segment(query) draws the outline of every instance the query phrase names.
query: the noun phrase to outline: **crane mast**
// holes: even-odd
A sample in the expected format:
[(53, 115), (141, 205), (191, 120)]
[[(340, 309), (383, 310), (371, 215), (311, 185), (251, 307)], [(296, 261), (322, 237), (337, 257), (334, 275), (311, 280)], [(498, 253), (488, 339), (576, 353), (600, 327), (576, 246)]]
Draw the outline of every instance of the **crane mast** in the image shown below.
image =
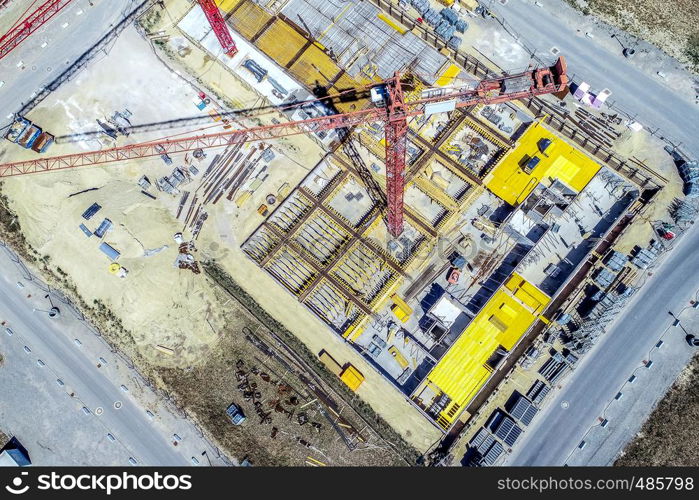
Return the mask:
[[(406, 102), (399, 72), (384, 82), (369, 86), (372, 94), (384, 97), (375, 105), (362, 110), (274, 124), (178, 138), (171, 138), (115, 147), (103, 150), (0, 164), (0, 178), (42, 172), (106, 164), (134, 159), (174, 154), (201, 149), (223, 147), (237, 143), (272, 139), (292, 135), (342, 128), (348, 128), (367, 123), (383, 122), (385, 131), (386, 192), (388, 230), (394, 238), (403, 232), (403, 200), (405, 183), (406, 147), (409, 118), (481, 104), (493, 104), (566, 90), (568, 81), (565, 59), (561, 56), (553, 66), (535, 69), (518, 74), (482, 80), (475, 85), (428, 89), (417, 99)], [(300, 102), (287, 107), (303, 106), (308, 102)]]

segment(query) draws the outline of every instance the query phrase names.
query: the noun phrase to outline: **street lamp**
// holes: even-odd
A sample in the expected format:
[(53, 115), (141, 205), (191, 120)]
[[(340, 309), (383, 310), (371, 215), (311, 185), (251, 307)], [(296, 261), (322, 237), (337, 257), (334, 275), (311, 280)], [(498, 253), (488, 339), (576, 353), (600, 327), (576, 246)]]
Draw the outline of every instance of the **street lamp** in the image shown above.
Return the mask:
[(629, 46), (625, 46), (617, 35), (618, 34), (613, 34), (612, 33), (611, 38), (615, 38), (620, 44), (622, 48), (622, 53), (624, 57), (629, 58), (633, 57), (635, 53), (635, 49)]
[[(47, 311), (40, 310), (38, 311), (45, 312), (46, 312), (50, 318), (54, 319), (59, 317), (60, 315), (60, 309), (56, 306), (52, 302), (50, 294), (46, 294), (44, 298), (49, 300), (49, 302), (51, 305), (51, 309)], [(34, 309), (35, 312), (38, 309)]]

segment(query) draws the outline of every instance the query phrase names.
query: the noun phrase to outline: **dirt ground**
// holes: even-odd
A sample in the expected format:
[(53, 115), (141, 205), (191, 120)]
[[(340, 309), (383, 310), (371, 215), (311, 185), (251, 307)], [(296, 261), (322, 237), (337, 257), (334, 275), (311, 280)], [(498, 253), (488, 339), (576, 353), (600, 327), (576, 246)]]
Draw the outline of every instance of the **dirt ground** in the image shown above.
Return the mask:
[[(119, 315), (125, 328), (133, 333), (134, 349), (127, 350), (132, 356), (135, 351), (152, 361), (169, 363), (173, 360), (155, 351), (154, 344), (163, 344), (176, 350), (179, 363), (188, 363), (204, 355), (216, 339), (207, 323), (214, 327), (223, 326), (220, 316), (213, 306), (214, 298), (202, 280), (190, 273), (184, 273), (172, 266), (178, 250), (172, 236), (182, 228), (173, 216), (176, 200), (163, 193), (156, 193), (158, 200), (153, 200), (143, 195), (136, 182), (145, 172), (153, 180), (158, 176), (166, 175), (173, 169), (159, 159), (133, 162), (127, 165), (6, 179), (2, 191), (9, 199), (12, 210), (18, 213), (25, 238), (39, 254), (49, 256), (52, 267), (69, 276), (82, 296), (105, 304)], [(118, 110), (131, 109), (133, 123), (172, 119), (194, 115), (191, 99), (197, 93), (163, 67), (134, 30), (128, 29), (119, 39), (110, 57), (103, 59), (46, 99), (27, 117), (60, 137), (98, 129), (96, 122)], [(118, 262), (130, 272), (124, 280), (108, 272), (110, 260), (99, 251), (97, 237), (88, 238), (77, 226), (84, 222), (93, 232), (103, 218), (109, 218), (114, 224), (103, 240), (121, 253)], [(99, 148), (109, 144), (103, 135), (99, 140), (85, 140), (55, 144), (50, 151), (54, 154)], [(13, 145), (3, 145), (5, 162), (20, 159), (29, 153)], [(103, 208), (89, 222), (80, 215), (95, 201)], [(95, 187), (95, 191), (69, 196)], [(130, 57), (136, 51), (140, 51), (141, 57)]]
[(699, 466), (699, 444), (697, 440), (697, 422), (699, 418), (699, 357), (695, 356), (691, 363), (687, 366), (671, 389), (660, 402), (633, 441), (629, 444), (615, 464), (617, 466)]
[(619, 239), (615, 247), (619, 251), (628, 253), (637, 245), (643, 246), (652, 239), (657, 238), (654, 232), (652, 224), (658, 221), (671, 222), (670, 208), (676, 200), (683, 198), (683, 184), (673, 160), (663, 149), (664, 143), (659, 139), (645, 132), (639, 133), (633, 133), (629, 131), (621, 136), (614, 144), (615, 151), (624, 157), (634, 157), (643, 162), (656, 172), (665, 177), (668, 181), (661, 191), (654, 196), (652, 203), (647, 206), (639, 217), (634, 220), (623, 235)]
[[(634, 2), (629, 2), (621, 0), (566, 0), (572, 5), (626, 31), (655, 45), (684, 63), (689, 65), (690, 61), (686, 53), (687, 47), (690, 37), (699, 35), (699, 4), (694, 0), (669, 0), (661, 3), (656, 0), (638, 0)], [(695, 71), (699, 70), (695, 65)]]
[[(194, 414), (199, 422), (217, 436), (219, 442), (238, 457), (247, 457), (256, 465), (294, 466), (318, 464), (314, 459), (325, 465), (359, 465), (376, 466), (407, 465), (405, 461), (384, 441), (374, 434), (348, 406), (342, 405), (341, 415), (360, 431), (365, 441), (352, 451), (325, 415), (333, 417), (326, 408), (314, 403), (316, 397), (289, 366), (254, 345), (249, 338), (258, 338), (281, 355), (266, 335), (265, 327), (220, 290), (219, 301), (225, 304), (226, 325), (220, 333), (220, 340), (217, 347), (205, 361), (191, 368), (160, 368), (158, 374), (185, 410)], [(240, 406), (247, 418), (241, 426), (233, 426), (222, 411), (232, 402)], [(345, 428), (340, 428), (350, 440), (350, 434)], [(212, 281), (211, 288), (221, 290)]]

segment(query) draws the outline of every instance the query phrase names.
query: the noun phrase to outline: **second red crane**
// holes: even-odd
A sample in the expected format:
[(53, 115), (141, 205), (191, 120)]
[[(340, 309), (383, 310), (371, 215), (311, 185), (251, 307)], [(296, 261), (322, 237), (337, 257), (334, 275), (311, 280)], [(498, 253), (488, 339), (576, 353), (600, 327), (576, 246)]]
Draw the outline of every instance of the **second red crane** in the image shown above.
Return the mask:
[(202, 9), (217, 38), (225, 53), (230, 56), (234, 56), (238, 51), (238, 50), (227, 25), (215, 1), (213, 0), (197, 0)]

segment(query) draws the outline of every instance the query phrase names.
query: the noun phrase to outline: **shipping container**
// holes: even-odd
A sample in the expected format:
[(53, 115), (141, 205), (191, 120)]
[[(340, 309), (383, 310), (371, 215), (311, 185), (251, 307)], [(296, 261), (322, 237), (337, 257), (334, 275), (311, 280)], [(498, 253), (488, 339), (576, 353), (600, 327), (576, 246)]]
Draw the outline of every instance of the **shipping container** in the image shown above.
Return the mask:
[(41, 135), (42, 131), (40, 128), (35, 125), (31, 124), (21, 135), (17, 141), (17, 143), (27, 149), (31, 148), (36, 139)]
[(31, 149), (39, 153), (43, 153), (53, 144), (54, 140), (54, 136), (47, 132), (42, 132), (37, 138), (32, 145)]
[(112, 260), (116, 260), (120, 257), (120, 252), (115, 249), (110, 245), (104, 242), (99, 246), (100, 250)]
[(23, 133), (31, 124), (29, 121), (21, 117), (17, 117), (12, 124), (6, 135), (7, 139), (12, 142), (16, 142)]

